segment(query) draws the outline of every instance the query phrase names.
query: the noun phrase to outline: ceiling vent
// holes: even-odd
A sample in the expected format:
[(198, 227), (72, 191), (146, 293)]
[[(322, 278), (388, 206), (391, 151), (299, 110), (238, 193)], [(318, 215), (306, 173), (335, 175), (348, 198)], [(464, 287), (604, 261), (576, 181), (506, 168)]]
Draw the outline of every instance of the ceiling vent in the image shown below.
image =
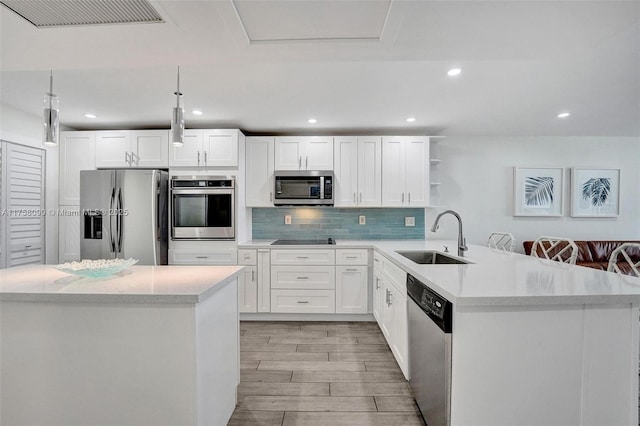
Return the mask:
[(38, 28), (49, 27), (96, 25), (133, 23), (163, 23), (163, 19), (147, 0), (17, 0), (0, 0), (2, 4)]

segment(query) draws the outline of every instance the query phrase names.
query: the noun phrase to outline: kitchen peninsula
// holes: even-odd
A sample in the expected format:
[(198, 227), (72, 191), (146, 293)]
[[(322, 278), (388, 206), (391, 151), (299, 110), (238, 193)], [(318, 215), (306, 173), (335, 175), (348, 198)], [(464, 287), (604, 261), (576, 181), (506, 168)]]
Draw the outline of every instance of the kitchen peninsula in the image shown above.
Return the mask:
[[(444, 246), (457, 247), (453, 241), (347, 241), (337, 239), (335, 252), (362, 249), (370, 250), (369, 267), (373, 266), (373, 287), (369, 295), (369, 303), (396, 359), (408, 378), (412, 378), (413, 364), (407, 362), (408, 348), (420, 342), (420, 338), (408, 339), (406, 317), (406, 278), (408, 273), (453, 304), (450, 362), (450, 405), (452, 425), (522, 425), (526, 424), (547, 425), (587, 424), (600, 425), (638, 424), (638, 384), (640, 279), (471, 245), (463, 260), (469, 264), (418, 264), (397, 253), (407, 251), (444, 251)], [(255, 240), (240, 244), (242, 250), (270, 250), (272, 240)], [(330, 250), (325, 246), (296, 246), (288, 250)], [(388, 315), (404, 317), (404, 326), (398, 327)], [(254, 315), (266, 320), (269, 313), (243, 314), (248, 320)]]
[(237, 278), (243, 268), (236, 266), (136, 266), (106, 279), (88, 279), (68, 275), (50, 266), (39, 265), (0, 270), (0, 319), (1, 353), (0, 400), (2, 424), (129, 425), (225, 425), (234, 409), (239, 378), (239, 338), (237, 302)]

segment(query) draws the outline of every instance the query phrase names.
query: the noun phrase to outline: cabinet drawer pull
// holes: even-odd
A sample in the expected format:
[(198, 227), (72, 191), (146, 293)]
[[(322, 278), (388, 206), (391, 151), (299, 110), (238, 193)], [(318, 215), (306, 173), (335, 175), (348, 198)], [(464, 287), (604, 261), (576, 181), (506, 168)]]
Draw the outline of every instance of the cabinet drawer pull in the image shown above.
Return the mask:
[(358, 259), (358, 256), (346, 256), (346, 259)]
[(305, 280), (310, 278), (307, 276), (297, 276), (299, 277), (295, 277), (300, 280)]
[(405, 199), (405, 195), (403, 191), (402, 196), (402, 202), (404, 205)]
[(357, 272), (358, 270), (359, 269), (351, 268), (347, 268), (346, 271), (351, 272)]
[(25, 245), (25, 249), (31, 248), (31, 245)]
[(362, 192), (360, 192), (359, 197), (359, 202), (362, 203)]
[(380, 289), (380, 278), (376, 277), (376, 288), (377, 290)]
[(310, 257), (306, 256), (297, 256), (298, 259), (307, 259)]
[(356, 203), (356, 192), (354, 192), (353, 195), (353, 202)]
[(206, 167), (207, 163), (207, 151), (204, 151), (204, 164)]
[(408, 202), (410, 205), (411, 200), (410, 191), (408, 194)]
[(310, 302), (306, 301), (297, 301), (298, 304), (307, 304)]
[(251, 272), (251, 280), (252, 282), (255, 281), (255, 272), (253, 269)]
[(381, 261), (377, 258), (374, 258), (374, 262), (379, 262)]
[(207, 259), (207, 256), (196, 256), (197, 259)]

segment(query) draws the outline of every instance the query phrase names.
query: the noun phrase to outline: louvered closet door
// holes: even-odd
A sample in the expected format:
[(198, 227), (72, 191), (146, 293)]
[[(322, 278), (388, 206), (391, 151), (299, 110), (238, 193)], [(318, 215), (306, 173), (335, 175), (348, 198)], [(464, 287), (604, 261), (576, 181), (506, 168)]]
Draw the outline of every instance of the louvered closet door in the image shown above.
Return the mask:
[(7, 168), (6, 172), (7, 182), (6, 207), (10, 213), (4, 218), (7, 222), (7, 267), (29, 264), (44, 263), (44, 215), (39, 213), (44, 210), (44, 150), (37, 149), (8, 143), (6, 152), (7, 156), (5, 164)]
[(6, 203), (5, 199), (6, 193), (5, 189), (6, 181), (5, 172), (6, 174), (6, 167), (3, 162), (6, 158), (5, 150), (7, 145), (4, 141), (0, 141), (0, 268), (4, 268), (6, 265), (6, 223), (5, 219), (6, 211)]

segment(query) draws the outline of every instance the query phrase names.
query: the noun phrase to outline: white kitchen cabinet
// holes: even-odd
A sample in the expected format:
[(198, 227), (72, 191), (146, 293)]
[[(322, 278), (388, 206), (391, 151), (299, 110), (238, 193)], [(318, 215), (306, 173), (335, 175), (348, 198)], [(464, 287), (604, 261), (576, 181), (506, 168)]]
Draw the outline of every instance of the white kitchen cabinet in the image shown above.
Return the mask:
[(381, 159), (382, 151), (382, 137), (377, 136), (359, 137), (336, 137), (334, 148), (334, 170), (337, 188), (335, 192), (335, 207), (380, 207), (382, 192), (382, 163)]
[(385, 319), (389, 317), (388, 325), (390, 337), (389, 344), (398, 364), (405, 375), (408, 379), (408, 329), (407, 306), (406, 289), (404, 292), (400, 290), (390, 281), (386, 288), (388, 295), (387, 305), (383, 307), (385, 311), (384, 315)]
[(335, 287), (336, 270), (335, 265), (335, 249), (272, 249), (271, 254), (271, 312), (290, 313), (335, 313), (335, 304), (336, 300)]
[(391, 349), (394, 356), (405, 376), (409, 379), (408, 358), (408, 328), (406, 288), (406, 272), (378, 252), (374, 252), (374, 315)]
[(335, 289), (336, 271), (334, 267), (320, 266), (286, 266), (274, 265), (272, 262), (271, 271), (271, 289), (326, 289), (331, 290)]
[(145, 168), (160, 167), (168, 168), (168, 130), (123, 131), (96, 131), (96, 146), (95, 159), (97, 168), (112, 168), (135, 167)]
[(367, 313), (368, 305), (368, 277), (367, 266), (336, 266), (336, 313), (355, 313), (362, 314)]
[(258, 278), (257, 289), (257, 312), (271, 312), (271, 300), (270, 277), (270, 249), (257, 249), (257, 274)]
[(238, 285), (238, 304), (239, 312), (244, 313), (253, 313), (257, 312), (257, 266), (245, 266), (243, 273), (239, 276)]
[(258, 298), (258, 281), (257, 258), (257, 250), (253, 249), (238, 249), (238, 264), (245, 266), (243, 273), (239, 276), (238, 285), (238, 302), (239, 312), (246, 313), (253, 313), (257, 312)]
[(224, 129), (204, 130), (190, 129), (185, 131), (184, 142), (182, 147), (171, 146), (169, 152), (169, 167), (223, 167), (238, 168), (238, 146), (241, 132), (237, 129)]
[(80, 243), (81, 239), (80, 232), (80, 225), (79, 206), (61, 206), (58, 207), (60, 211), (65, 213), (58, 216), (58, 233), (59, 237), (58, 242), (58, 249), (59, 253), (58, 262), (61, 263), (81, 260), (80, 257)]
[(356, 313), (360, 314), (368, 312), (368, 276), (369, 250), (365, 249), (336, 249), (336, 313)]
[(274, 169), (274, 143), (275, 141), (273, 137), (247, 137), (245, 146), (246, 172), (246, 181), (245, 202), (247, 207), (274, 207), (273, 203), (274, 179), (273, 175)]
[(273, 289), (271, 292), (271, 311), (282, 313), (335, 313), (335, 290), (327, 290)]
[(334, 158), (333, 147), (333, 137), (302, 136), (300, 137), (275, 137), (275, 170), (333, 170), (333, 162)]
[(331, 249), (297, 249), (293, 250), (287, 249), (273, 249), (271, 252), (271, 265), (335, 265), (335, 250)]
[(373, 272), (373, 313), (374, 317), (382, 329), (383, 318), (382, 315), (383, 315), (384, 293), (383, 276), (382, 272), (377, 268), (374, 267)]
[(429, 137), (399, 136), (401, 137), (382, 137), (382, 167), (384, 171), (382, 178), (382, 207), (427, 207), (429, 200)]
[(174, 249), (169, 249), (169, 259), (168, 263), (171, 265), (233, 265), (237, 264), (237, 249), (232, 249), (209, 250), (204, 251), (196, 250)]
[(60, 133), (59, 157), (59, 206), (78, 206), (80, 203), (80, 170), (94, 170), (96, 157), (95, 148), (95, 132), (91, 131), (71, 131)]

